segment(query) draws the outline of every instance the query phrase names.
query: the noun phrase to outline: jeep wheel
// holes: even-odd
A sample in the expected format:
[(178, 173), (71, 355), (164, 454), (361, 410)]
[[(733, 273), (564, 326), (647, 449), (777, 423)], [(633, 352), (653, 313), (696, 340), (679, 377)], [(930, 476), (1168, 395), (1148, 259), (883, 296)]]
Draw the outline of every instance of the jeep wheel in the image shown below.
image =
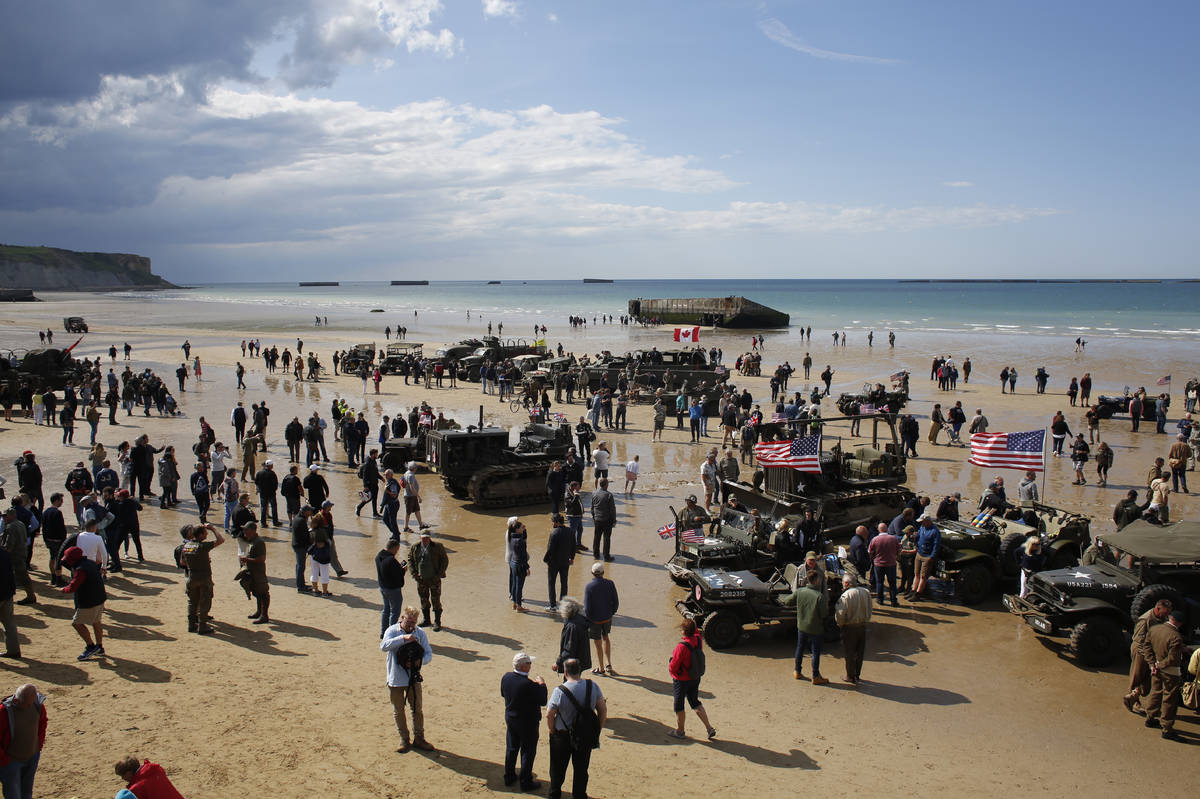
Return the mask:
[(1022, 547), (1026, 539), (1024, 533), (1013, 532), (1004, 537), (1000, 545), (998, 553), (1002, 574), (1009, 578), (1014, 578), (1020, 573), (1020, 560), (1022, 552)]
[(965, 605), (973, 605), (983, 601), (988, 595), (992, 587), (993, 577), (986, 567), (978, 563), (973, 563), (965, 566), (955, 580), (955, 590), (958, 597)]
[(1171, 586), (1164, 584), (1152, 584), (1144, 588), (1135, 595), (1131, 603), (1130, 612), (1131, 618), (1135, 621), (1144, 613), (1154, 607), (1160, 599), (1167, 599), (1171, 601), (1174, 609), (1187, 611), (1187, 604), (1183, 599), (1179, 591)]
[(1075, 655), (1085, 666), (1104, 666), (1118, 659), (1126, 648), (1125, 636), (1119, 624), (1114, 620), (1105, 616), (1092, 616), (1080, 622), (1074, 627), (1070, 637), (1071, 648)]
[(719, 611), (712, 614), (705, 619), (702, 629), (704, 640), (714, 650), (731, 648), (736, 645), (741, 635), (742, 627), (735, 616), (731, 613), (726, 611)]

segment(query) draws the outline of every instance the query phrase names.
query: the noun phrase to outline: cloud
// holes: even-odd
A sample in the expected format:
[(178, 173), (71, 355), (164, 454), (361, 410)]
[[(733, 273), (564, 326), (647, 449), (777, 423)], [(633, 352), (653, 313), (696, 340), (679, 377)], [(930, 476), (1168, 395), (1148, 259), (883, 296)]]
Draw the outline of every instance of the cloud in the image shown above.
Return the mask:
[(820, 49), (807, 44), (798, 37), (782, 22), (774, 18), (767, 18), (759, 21), (759, 27), (762, 33), (770, 40), (785, 47), (817, 58), (829, 60), (886, 65), (902, 63), (895, 59), (859, 55)]
[(552, 23), (557, 23), (559, 18), (556, 13), (551, 12), (547, 16), (547, 20)]
[(973, 182), (962, 180), (957, 180), (953, 181), (946, 181), (941, 185), (954, 188), (966, 188), (974, 186)]
[(505, 16), (515, 17), (518, 13), (517, 3), (513, 0), (482, 0), (483, 11), (485, 16), (491, 18)]
[[(342, 67), (402, 48), (451, 55), (459, 45), (454, 33), (433, 23), (442, 10), (441, 0), (223, 0), (219, 3), (137, 3), (136, 20), (105, 3), (71, 3), (70, 19), (64, 19), (60, 2), (17, 3), (6, 7), (4, 25), (0, 27), (0, 104), (37, 100), (68, 102), (95, 95), (106, 77), (150, 78), (171, 75), (197, 98), (214, 82), (229, 80), (257, 83), (279, 77), (291, 88), (329, 85)], [(276, 74), (260, 74), (256, 56), (265, 48), (284, 50)]]

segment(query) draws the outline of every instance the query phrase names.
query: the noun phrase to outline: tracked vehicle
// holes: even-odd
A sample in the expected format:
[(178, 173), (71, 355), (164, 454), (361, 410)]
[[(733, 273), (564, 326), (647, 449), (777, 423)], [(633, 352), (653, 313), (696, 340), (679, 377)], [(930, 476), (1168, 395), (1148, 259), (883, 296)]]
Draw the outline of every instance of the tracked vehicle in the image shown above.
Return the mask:
[(446, 489), (454, 496), (469, 499), (478, 507), (506, 507), (546, 502), (546, 476), (553, 461), (562, 458), (573, 443), (570, 424), (529, 424), (521, 429), (516, 447), (510, 445), (509, 430), (502, 428), (477, 428), (472, 426), (464, 430), (432, 430), (426, 436), (426, 463), (441, 476)]
[(16, 390), (22, 382), (54, 390), (62, 390), (68, 383), (77, 384), (82, 382), (87, 373), (83, 365), (71, 356), (68, 350), (53, 348), (38, 348), (27, 352), (14, 367), (10, 359), (0, 357), (0, 382), (7, 383), (11, 390)]

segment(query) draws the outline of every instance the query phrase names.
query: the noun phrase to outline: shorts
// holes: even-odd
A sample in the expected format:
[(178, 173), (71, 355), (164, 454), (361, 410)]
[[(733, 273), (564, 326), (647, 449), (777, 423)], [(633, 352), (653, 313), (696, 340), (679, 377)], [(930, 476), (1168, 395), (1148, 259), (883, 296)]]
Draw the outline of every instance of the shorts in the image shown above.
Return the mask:
[(933, 558), (917, 555), (915, 558), (915, 569), (918, 577), (926, 579), (931, 576), (933, 569)]
[(626, 471), (625, 478), (627, 482), (635, 482), (638, 478), (638, 473), (636, 472)]
[(315, 560), (311, 560), (311, 582), (316, 583), (320, 583), (327, 586), (330, 580), (331, 567), (329, 563), (320, 563)]
[(419, 511), (420, 504), (418, 496), (412, 496), (406, 495), (404, 498), (405, 512), (410, 514)]
[(588, 632), (589, 639), (594, 640), (601, 640), (602, 637), (606, 637), (610, 634), (612, 626), (612, 619), (602, 622), (593, 622), (589, 625)]
[(594, 475), (596, 479), (607, 478), (609, 474), (609, 470), (607, 468), (601, 469), (598, 468), (594, 470)]
[(699, 699), (698, 694), (700, 679), (683, 681), (673, 679), (674, 711), (678, 713), (684, 710), (684, 703), (685, 697), (692, 710), (700, 707), (701, 703)]
[(104, 602), (99, 605), (88, 608), (76, 608), (73, 616), (72, 623), (80, 625), (91, 626), (100, 623), (104, 609)]

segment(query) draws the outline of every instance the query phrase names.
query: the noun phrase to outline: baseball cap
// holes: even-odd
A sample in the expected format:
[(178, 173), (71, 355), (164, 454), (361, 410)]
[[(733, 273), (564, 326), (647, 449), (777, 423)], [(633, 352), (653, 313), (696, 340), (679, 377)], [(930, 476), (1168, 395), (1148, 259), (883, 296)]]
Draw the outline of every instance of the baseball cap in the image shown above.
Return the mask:
[(1170, 614), (1170, 618), (1174, 620), (1181, 625), (1186, 624), (1186, 613), (1181, 610), (1175, 610)]
[(321, 508), (330, 508), (334, 506), (333, 502), (329, 500), (325, 500), (322, 504)]
[(312, 464), (308, 467), (310, 471), (319, 471), (321, 467), (320, 466), (319, 464)]
[(70, 547), (61, 555), (61, 561), (68, 566), (72, 566), (83, 558), (83, 552), (81, 548), (77, 547)]
[(300, 509), (301, 512), (311, 512), (315, 509), (310, 505), (305, 503)]
[(427, 529), (422, 529), (420, 532), (420, 537), (425, 538), (427, 537), (430, 538), (432, 537), (432, 533)]
[(270, 459), (269, 459), (265, 461), (264, 465), (267, 466), (272, 466), (274, 465), (274, 461)]

